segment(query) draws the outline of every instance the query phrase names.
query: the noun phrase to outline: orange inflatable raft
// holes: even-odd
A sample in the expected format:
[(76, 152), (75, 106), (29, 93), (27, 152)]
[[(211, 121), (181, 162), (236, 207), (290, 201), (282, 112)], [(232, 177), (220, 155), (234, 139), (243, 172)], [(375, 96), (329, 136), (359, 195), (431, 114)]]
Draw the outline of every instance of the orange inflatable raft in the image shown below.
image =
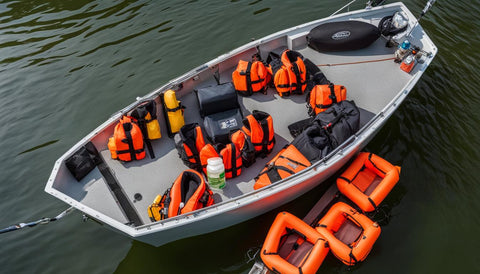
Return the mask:
[(356, 204), (359, 208), (365, 212), (370, 212), (375, 210), (377, 206), (381, 203), (399, 180), (400, 167), (394, 166), (385, 160), (372, 153), (361, 152), (345, 172), (343, 172), (337, 180), (337, 186), (341, 193), (347, 197)]
[[(306, 274), (311, 273), (315, 273), (321, 265), (329, 250), (328, 246), (324, 238), (313, 228), (295, 216), (287, 212), (280, 212), (277, 216), (269, 231), (261, 251), (261, 258), (265, 265), (274, 273), (301, 273)], [(280, 249), (286, 238), (291, 235), (297, 236), (293, 251), (282, 254)]]
[(358, 212), (348, 205), (342, 202), (339, 202), (332, 206), (325, 216), (318, 222), (316, 230), (327, 240), (333, 254), (346, 265), (353, 265), (365, 259), (370, 252), (381, 231), (380, 226), (364, 215)]

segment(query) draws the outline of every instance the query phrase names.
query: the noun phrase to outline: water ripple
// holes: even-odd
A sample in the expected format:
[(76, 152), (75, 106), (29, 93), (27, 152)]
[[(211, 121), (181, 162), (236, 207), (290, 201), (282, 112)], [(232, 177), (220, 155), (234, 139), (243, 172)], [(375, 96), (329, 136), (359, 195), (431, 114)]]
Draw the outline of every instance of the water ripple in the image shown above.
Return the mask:
[[(46, 57), (41, 55), (49, 55), (49, 51), (54, 48), (68, 52), (57, 56), (69, 56), (79, 51), (71, 49), (68, 53), (69, 44), (81, 42), (80, 39), (92, 38), (96, 34), (101, 34), (102, 40), (113, 28), (124, 27), (124, 24), (131, 23), (134, 18), (139, 15), (139, 12), (147, 6), (147, 2), (137, 1), (122, 1), (110, 6), (101, 5), (92, 1), (83, 1), (79, 3), (68, 1), (68, 3), (48, 2), (32, 5), (14, 2), (4, 4), (6, 8), (0, 14), (0, 54), (5, 57), (0, 60), (0, 64), (11, 64), (20, 61), (28, 61), (22, 66), (29, 66), (38, 64), (43, 60), (55, 60), (55, 56)], [(155, 26), (110, 42), (104, 42), (97, 46), (86, 50), (80, 56), (88, 55), (99, 49), (124, 42), (142, 35), (171, 21), (167, 20)], [(160, 30), (164, 33), (173, 27)], [(22, 16), (26, 13), (30, 16)], [(63, 49), (59, 47), (65, 45)]]
[[(132, 39), (140, 36), (158, 28), (171, 21), (166, 21), (154, 26), (138, 32), (127, 36), (117, 40), (104, 43), (95, 48), (84, 53), (79, 55), (80, 57), (85, 56), (93, 53), (99, 50), (113, 45), (117, 45)], [(168, 29), (162, 31), (166, 31), (172, 28), (168, 28)]]

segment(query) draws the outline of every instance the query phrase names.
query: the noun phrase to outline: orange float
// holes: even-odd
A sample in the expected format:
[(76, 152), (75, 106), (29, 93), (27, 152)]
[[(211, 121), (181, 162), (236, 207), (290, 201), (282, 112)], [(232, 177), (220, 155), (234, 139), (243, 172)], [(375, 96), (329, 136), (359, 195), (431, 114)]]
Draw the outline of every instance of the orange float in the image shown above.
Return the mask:
[(347, 197), (357, 205), (361, 209), (365, 212), (369, 212), (375, 210), (377, 206), (381, 203), (399, 180), (400, 167), (394, 166), (380, 157), (372, 153), (362, 152), (357, 157), (347, 169), (336, 179), (337, 186), (341, 193)]
[[(268, 233), (261, 252), (261, 257), (263, 262), (269, 269), (275, 273), (301, 273), (306, 274), (311, 273), (315, 273), (321, 265), (329, 250), (325, 240), (316, 230), (295, 216), (287, 212), (280, 212), (277, 216)], [(311, 248), (301, 253), (299, 258), (297, 254), (293, 254), (295, 250), (283, 257), (280, 255), (279, 251), (283, 242), (288, 236), (294, 234), (299, 237), (295, 244), (298, 246), (297, 250), (303, 249), (299, 246), (305, 245)]]
[(333, 254), (346, 265), (353, 265), (365, 259), (370, 252), (381, 231), (380, 226), (364, 215), (358, 212), (348, 205), (342, 202), (337, 202), (319, 222), (316, 229), (327, 240)]

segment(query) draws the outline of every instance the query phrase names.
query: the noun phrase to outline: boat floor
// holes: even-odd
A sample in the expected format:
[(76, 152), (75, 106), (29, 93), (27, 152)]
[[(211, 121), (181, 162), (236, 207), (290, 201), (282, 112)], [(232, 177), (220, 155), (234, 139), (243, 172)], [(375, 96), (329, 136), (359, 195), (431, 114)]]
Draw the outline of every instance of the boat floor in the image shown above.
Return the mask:
[[(412, 76), (400, 71), (398, 65), (391, 60), (385, 61), (357, 63), (353, 62), (385, 59), (393, 57), (393, 49), (384, 47), (386, 41), (382, 38), (368, 48), (351, 52), (319, 53), (307, 47), (296, 50), (317, 65), (330, 64), (330, 66), (319, 66), (327, 78), (334, 83), (344, 85), (347, 89), (347, 100), (353, 100), (361, 110), (361, 124), (363, 125), (384, 108), (405, 85)], [(163, 138), (152, 141), (156, 158), (152, 159), (148, 156), (143, 160), (125, 163), (111, 159), (108, 149), (101, 151), (103, 157), (144, 223), (149, 223), (147, 208), (158, 194), (162, 194), (168, 189), (179, 174), (187, 168), (180, 159), (174, 146), (173, 138), (168, 138), (163, 113), (159, 113)], [(285, 145), (293, 140), (286, 126), (303, 119), (308, 118), (305, 100), (306, 95), (294, 95), (284, 99), (278, 96), (275, 90), (270, 88), (267, 94), (255, 94), (250, 97), (238, 97), (244, 116), (256, 109), (267, 112), (273, 117), (276, 142), (274, 150), (266, 159), (258, 158), (254, 165), (242, 171), (241, 176), (228, 180), (225, 188), (221, 190), (214, 190), (214, 198), (216, 203), (236, 197), (253, 190), (254, 178), (269, 160), (281, 150)], [(59, 190), (106, 215), (124, 223), (128, 222), (110, 191), (99, 171), (95, 170), (88, 175), (81, 183), (74, 187), (70, 185), (66, 187), (58, 186)], [(190, 93), (181, 98), (182, 104), (186, 106), (185, 115), (185, 122), (203, 124), (198, 111), (198, 105), (194, 92)], [(230, 81), (233, 68), (222, 72), (221, 77), (223, 82)], [(212, 81), (199, 83), (199, 87), (216, 84), (212, 75)], [(333, 65), (341, 63), (352, 63), (355, 64)]]

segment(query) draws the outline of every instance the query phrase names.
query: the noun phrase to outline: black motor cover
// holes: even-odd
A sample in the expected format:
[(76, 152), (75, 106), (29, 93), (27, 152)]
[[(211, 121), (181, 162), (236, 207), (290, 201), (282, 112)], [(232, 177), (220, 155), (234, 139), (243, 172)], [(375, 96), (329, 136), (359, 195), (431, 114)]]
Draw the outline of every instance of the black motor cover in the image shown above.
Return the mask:
[(342, 21), (338, 22), (331, 22), (322, 24), (312, 29), (306, 37), (309, 46), (315, 50), (320, 52), (347, 51), (365, 48), (377, 40), (380, 36), (380, 32), (377, 27), (371, 24), (359, 21)]

